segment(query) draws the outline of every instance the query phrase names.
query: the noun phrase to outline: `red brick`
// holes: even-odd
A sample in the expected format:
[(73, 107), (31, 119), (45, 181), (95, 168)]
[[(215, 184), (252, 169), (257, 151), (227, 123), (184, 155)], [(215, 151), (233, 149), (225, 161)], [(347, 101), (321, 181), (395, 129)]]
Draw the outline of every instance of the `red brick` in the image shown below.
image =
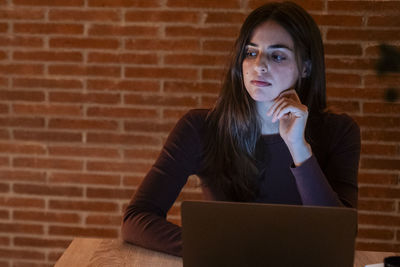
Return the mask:
[(162, 11), (154, 10), (150, 11), (138, 10), (134, 10), (130, 11), (127, 11), (125, 15), (125, 21), (132, 22), (178, 22), (195, 23), (199, 23), (200, 18), (200, 14), (198, 12), (178, 11)]
[(39, 75), (44, 73), (44, 67), (43, 65), (35, 64), (7, 64), (5, 65), (0, 65), (0, 74), (11, 75), (9, 74), (20, 75)]
[(353, 116), (353, 117), (359, 125), (359, 126), (363, 127), (363, 126), (371, 128), (397, 128), (400, 124), (400, 117), (394, 117), (384, 116), (386, 117), (378, 116), (368, 116), (364, 115), (366, 116)]
[(103, 66), (92, 66), (70, 65), (51, 65), (47, 68), (50, 75), (59, 75), (76, 76), (74, 75), (83, 76), (98, 76), (105, 77), (103, 76), (114, 77), (121, 77), (121, 67)]
[(90, 161), (88, 162), (87, 163), (87, 169), (90, 171), (119, 172), (117, 173), (125, 172), (137, 172), (146, 173), (150, 168), (152, 164), (153, 163), (132, 162), (133, 161), (115, 162), (106, 161), (108, 162), (100, 161)]
[[(295, 2), (301, 6), (305, 9), (309, 11), (319, 11), (324, 10), (325, 6), (325, 1), (319, 0), (296, 0)], [(264, 0), (249, 0), (248, 6), (252, 9), (254, 9), (266, 3), (266, 1)]]
[(395, 41), (400, 39), (400, 32), (397, 30), (387, 30), (379, 29), (381, 30), (371, 29), (328, 29), (327, 34), (327, 40), (333, 40), (366, 41), (374, 40), (375, 41)]
[(235, 24), (239, 24), (241, 25), (244, 21), (247, 15), (242, 12), (228, 12), (224, 11), (222, 12), (210, 12), (206, 13), (206, 18), (205, 23), (224, 23)]
[(4, 129), (0, 129), (0, 141), (1, 139), (6, 140), (10, 139), (10, 135), (9, 131)]
[[(0, 192), (3, 193), (8, 193), (10, 190), (10, 186), (9, 184), (1, 183), (0, 184)], [(8, 161), (8, 158), (7, 159)]]
[(125, 63), (132, 64), (157, 64), (158, 62), (158, 57), (156, 54), (152, 53), (153, 54), (147, 53), (142, 54), (136, 53), (117, 53), (119, 54), (113, 53), (99, 53), (95, 52), (93, 53), (89, 53), (88, 58), (88, 62), (91, 63), (112, 63), (121, 64)]
[[(3, 167), (8, 167), (10, 166), (10, 162), (9, 158), (4, 156), (0, 156), (0, 166)], [(1, 190), (1, 185), (0, 187), (0, 192)]]
[(358, 179), (359, 183), (370, 184), (392, 185), (394, 185), (398, 184), (398, 178), (397, 174), (391, 174), (379, 172), (380, 173), (369, 173), (359, 172), (358, 177)]
[(359, 225), (369, 225), (390, 226), (398, 226), (400, 222), (400, 217), (398, 216), (389, 215), (373, 214), (365, 214), (359, 213), (358, 217), (358, 221)]
[(214, 9), (219, 8), (226, 9), (230, 8), (231, 9), (240, 8), (240, 1), (236, 0), (213, 1), (205, 0), (193, 0), (189, 1), (183, 0), (168, 0), (167, 2), (167, 6), (170, 7), (175, 7), (196, 8), (210, 8)]
[(88, 108), (87, 113), (88, 116), (114, 117), (119, 118), (142, 118), (153, 119), (158, 117), (158, 112), (154, 109), (148, 109), (126, 108), (119, 108), (103, 107), (105, 108), (99, 107), (94, 107), (92, 108)]
[(331, 108), (338, 111), (348, 113), (356, 113), (360, 112), (360, 103), (357, 101), (347, 101), (345, 102), (341, 100), (336, 100), (338, 101), (332, 100), (328, 100), (327, 103), (328, 108)]
[(51, 212), (31, 211), (26, 211), (16, 210), (14, 211), (13, 212), (13, 219), (17, 220), (30, 221), (50, 222), (63, 223), (79, 223), (81, 219), (79, 215), (78, 214), (70, 213)]
[(222, 86), (218, 83), (212, 82), (183, 82), (165, 81), (164, 84), (164, 92), (171, 93), (200, 93), (198, 94), (205, 93), (218, 93)]
[(127, 36), (132, 37), (130, 36), (139, 37), (152, 37), (157, 36), (159, 29), (159, 27), (149, 26), (131, 26), (97, 25), (91, 25), (88, 30), (89, 34), (89, 35), (102, 36)]
[(200, 44), (199, 40), (191, 39), (184, 39), (180, 38), (179, 40), (175, 40), (153, 39), (130, 39), (125, 42), (125, 48), (128, 49), (143, 51), (144, 50), (149, 51), (200, 51)]
[(16, 246), (31, 247), (58, 248), (57, 247), (66, 249), (71, 242), (70, 240), (57, 239), (41, 238), (18, 237), (14, 237), (14, 245)]
[(393, 145), (373, 144), (369, 144), (363, 143), (361, 147), (361, 154), (364, 155), (372, 155), (391, 156), (397, 156), (399, 153), (397, 146)]
[(396, 170), (400, 170), (400, 160), (396, 159), (388, 159), (368, 158), (362, 158), (361, 161), (361, 168), (364, 169), (371, 169), (386, 170), (390, 170), (392, 171)]
[(89, 49), (117, 49), (119, 46), (119, 41), (115, 39), (110, 39), (88, 38), (76, 38), (68, 37), (70, 38), (64, 37), (53, 37), (55, 38), (50, 38), (49, 42), (50, 48), (66, 48)]
[(50, 142), (81, 142), (82, 140), (82, 133), (71, 133), (63, 132), (43, 131), (45, 132), (37, 131), (31, 131), (15, 130), (14, 133), (14, 138), (17, 140), (43, 141)]
[(0, 9), (0, 16), (2, 19), (11, 20), (43, 20), (45, 16), (44, 10), (38, 9), (27, 9), (21, 8), (15, 9), (12, 8), (8, 9)]
[(130, 94), (125, 96), (124, 102), (127, 104), (138, 105), (144, 105), (167, 106), (171, 106), (178, 107), (176, 106), (195, 107), (198, 103), (198, 96), (174, 96), (152, 95), (138, 95)]
[(356, 248), (357, 250), (370, 251), (381, 251), (385, 252), (392, 251), (400, 251), (400, 245), (391, 243), (386, 243), (378, 242), (380, 243), (370, 241), (368, 242), (364, 242), (358, 241), (356, 244)]
[(183, 68), (161, 67), (127, 67), (125, 70), (125, 77), (146, 78), (151, 78), (156, 77), (159, 79), (163, 78), (193, 80), (198, 78), (198, 72), (196, 69), (188, 68)]
[(104, 238), (117, 238), (118, 236), (118, 230), (114, 229), (97, 228), (87, 227), (78, 227), (56, 226), (50, 226), (49, 229), (49, 234), (52, 235), (72, 236), (74, 237), (78, 236)]
[(346, 85), (347, 86), (351, 85), (356, 86), (361, 85), (361, 78), (359, 74), (338, 73), (327, 73), (326, 76), (328, 87), (332, 84)]
[(38, 144), (34, 144), (19, 142), (21, 143), (0, 143), (0, 153), (21, 154), (44, 154), (46, 153), (46, 149), (44, 145)]
[(335, 58), (331, 58), (327, 57), (325, 61), (327, 71), (336, 69), (341, 70), (367, 70), (374, 69), (374, 68), (376, 64), (376, 60), (374, 59), (349, 59)]
[(31, 207), (36, 208), (43, 208), (45, 207), (45, 203), (44, 199), (31, 198), (11, 197), (1, 197), (0, 195), (0, 206), (13, 207), (19, 207), (26, 208), (26, 209)]
[(158, 145), (161, 143), (160, 142), (159, 138), (152, 136), (147, 135), (129, 134), (104, 133), (88, 133), (87, 136), (87, 142), (90, 143), (100, 143), (113, 144), (136, 145)]
[(22, 47), (43, 47), (44, 42), (42, 38), (38, 37), (28, 37), (18, 36), (12, 37), (4, 36), (0, 36), (0, 46)]
[(49, 128), (60, 129), (83, 129), (81, 130), (88, 129), (111, 130), (116, 130), (118, 127), (118, 123), (115, 121), (98, 120), (80, 119), (63, 119), (59, 118), (57, 119), (50, 119), (49, 122), (48, 126)]
[(49, 146), (48, 149), (49, 155), (55, 155), (79, 157), (90, 157), (113, 158), (119, 158), (120, 156), (118, 150), (115, 148), (90, 147), (84, 146), (86, 147), (82, 147), (60, 146)]
[(129, 132), (129, 131), (138, 132), (151, 132), (168, 133), (171, 131), (175, 124), (175, 122), (167, 122), (147, 121), (128, 121), (130, 122), (125, 122), (124, 127), (125, 130)]
[(398, 15), (396, 16), (390, 16), (386, 15), (384, 16), (369, 16), (367, 25), (369, 26), (380, 27), (386, 27), (384, 28), (393, 27), (400, 27), (400, 21)]
[(132, 195), (132, 190), (130, 189), (110, 188), (94, 188), (88, 187), (86, 190), (86, 196), (89, 198), (97, 198), (118, 199), (129, 199)]
[(118, 205), (115, 203), (106, 202), (98, 201), (93, 201), (71, 200), (50, 200), (49, 203), (49, 207), (50, 209), (61, 210), (77, 210), (81, 211), (98, 212), (113, 212), (118, 210)]
[[(49, 196), (62, 196), (79, 197), (83, 197), (83, 189), (81, 188), (69, 186), (57, 186), (45, 185), (23, 184), (13, 184), (13, 191), (20, 194), (38, 195)], [(54, 164), (49, 164), (49, 168), (64, 168), (64, 166), (60, 167), (58, 163), (56, 167)]]
[(218, 69), (212, 68), (204, 68), (203, 67), (201, 76), (203, 80), (211, 80), (222, 81), (224, 78), (226, 74), (226, 70), (222, 68), (216, 68)]
[(117, 11), (107, 10), (91, 10), (93, 9), (85, 10), (66, 10), (64, 9), (60, 10), (50, 9), (49, 12), (49, 19), (56, 21), (60, 20), (67, 21), (99, 21), (103, 22), (110, 21), (120, 21), (121, 19), (119, 14)]
[(331, 97), (336, 97), (350, 99), (350, 98), (363, 99), (368, 99), (366, 100), (375, 99), (383, 99), (385, 89), (381, 88), (361, 88), (347, 87), (346, 85), (340, 86), (341, 85), (338, 86), (334, 85), (336, 86), (331, 86), (327, 87), (327, 95), (328, 99)]
[(234, 46), (234, 42), (233, 41), (217, 40), (204, 40), (203, 43), (203, 49), (204, 51), (221, 52), (228, 52), (232, 51)]
[(121, 101), (121, 97), (119, 94), (105, 93), (84, 93), (62, 92), (52, 92), (49, 94), (49, 98), (51, 102), (67, 103), (86, 103), (113, 104), (120, 103)]
[(165, 31), (166, 36), (170, 37), (198, 37), (198, 38), (202, 37), (225, 38), (236, 38), (239, 33), (239, 26), (225, 26), (219, 25), (221, 26), (209, 26), (205, 27), (193, 26), (166, 26)]
[(81, 53), (79, 52), (63, 52), (41, 51), (31, 51), (27, 52), (23, 51), (14, 51), (13, 55), (13, 59), (18, 60), (22, 60), (43, 61), (60, 61), (64, 62), (68, 61), (77, 62), (81, 62), (83, 61), (83, 57)]
[(13, 32), (19, 34), (19, 33), (38, 34), (60, 34), (64, 35), (83, 34), (84, 29), (83, 25), (73, 24), (66, 24), (44, 23), (14, 23), (13, 30)]
[(363, 103), (363, 112), (367, 114), (370, 113), (372, 113), (377, 114), (375, 113), (384, 114), (389, 114), (398, 115), (400, 112), (400, 104), (396, 103), (382, 103), (370, 102), (367, 102)]
[(388, 212), (394, 212), (395, 210), (396, 204), (394, 200), (369, 200), (359, 199), (358, 204), (358, 210), (363, 211), (361, 210), (368, 211)]
[(79, 89), (83, 88), (83, 86), (82, 82), (78, 80), (65, 79), (53, 78), (55, 79), (41, 78), (14, 78), (13, 81), (13, 85), (17, 87), (30, 88), (45, 88), (52, 89), (56, 88), (65, 89)]
[(69, 7), (78, 6), (76, 7), (85, 5), (84, 4), (84, 0), (60, 0), (56, 1), (50, 0), (13, 0), (13, 4), (16, 5), (43, 6), (58, 6), (56, 7), (63, 6), (67, 6)]
[(9, 113), (9, 105), (7, 104), (0, 104), (0, 113)]
[(96, 174), (80, 173), (64, 173), (52, 172), (51, 176), (49, 177), (49, 181), (53, 183), (68, 183), (85, 184), (108, 185), (119, 185), (120, 183), (120, 177), (117, 175)]
[(159, 0), (88, 0), (89, 1), (88, 3), (89, 7), (102, 7), (106, 8), (113, 7), (138, 7), (142, 8), (159, 7), (161, 5)]
[(8, 53), (7, 55), (4, 51), (0, 51), (0, 61), (8, 59)]
[[(42, 234), (44, 233), (42, 225), (27, 224), (15, 223), (0, 223), (0, 232), (13, 233), (17, 233), (36, 234)], [(0, 254), (1, 256), (1, 252)]]
[(400, 142), (400, 131), (388, 130), (364, 130), (361, 132), (362, 140), (369, 141), (376, 141), (395, 142)]
[(40, 118), (34, 119), (36, 118), (31, 118), (13, 117), (0, 117), (0, 125), (4, 126), (13, 127), (26, 127), (39, 128), (44, 127), (44, 119)]
[(383, 76), (373, 75), (365, 75), (364, 77), (364, 81), (365, 87), (369, 87), (386, 88), (390, 85), (393, 84), (400, 84), (400, 75), (398, 74), (388, 74)]
[(365, 12), (371, 12), (375, 13), (386, 12), (384, 13), (393, 12), (398, 12), (400, 8), (399, 7), (398, 1), (365, 1), (361, 0), (359, 1), (328, 1), (328, 11), (344, 11), (354, 13), (359, 12), (357, 13), (365, 14)]
[(20, 250), (13, 248), (8, 249), (4, 248), (0, 248), (0, 258), (19, 259), (25, 259), (44, 260), (45, 258), (45, 253), (37, 251), (28, 250), (24, 249)]
[(8, 31), (8, 27), (9, 28), (7, 23), (0, 23), (0, 33), (5, 33)]
[(369, 198), (390, 198), (390, 199), (394, 198), (399, 198), (400, 194), (400, 188), (382, 187), (363, 186), (359, 188), (359, 197), (362, 198), (364, 197)]
[(0, 175), (1, 179), (5, 180), (16, 181), (20, 181), (39, 182), (45, 182), (46, 180), (46, 173), (44, 172), (33, 171), (13, 170), (0, 170)]
[[(48, 254), (47, 259), (54, 262), (58, 261), (63, 254), (64, 251), (50, 251)], [(20, 267), (32, 267), (30, 266), (17, 266)], [(53, 267), (51, 266), (38, 266), (41, 267)], [(73, 238), (71, 236), (71, 243)]]
[(122, 218), (121, 216), (100, 215), (90, 215), (86, 217), (86, 219), (85, 223), (89, 225), (96, 225), (115, 226), (120, 226), (122, 221), (121, 222)]
[(129, 175), (131, 176), (124, 176), (123, 181), (123, 185), (126, 186), (132, 186), (136, 187), (136, 186), (140, 185), (144, 177), (145, 176), (135, 176)]
[(357, 233), (357, 237), (360, 238), (372, 239), (387, 240), (393, 240), (395, 235), (394, 231), (393, 230), (381, 229), (360, 228), (359, 228)]
[(112, 90), (123, 91), (146, 92), (156, 92), (160, 91), (160, 81), (152, 81), (130, 80), (109, 80), (99, 79), (93, 80), (87, 79), (87, 89), (92, 90)]
[(48, 105), (44, 104), (13, 104), (13, 110), (15, 114), (19, 114), (44, 115), (50, 115), (54, 116), (56, 115), (77, 116), (81, 116), (83, 113), (82, 108), (81, 106), (73, 105), (60, 105), (52, 104)]
[(144, 148), (146, 149), (140, 148), (134, 148), (130, 149), (124, 150), (124, 158), (129, 159), (138, 159), (136, 158), (144, 159), (155, 160), (160, 153), (160, 149), (156, 149)]
[(217, 55), (185, 54), (175, 54), (173, 55), (165, 55), (164, 58), (164, 64), (173, 65), (196, 65), (217, 66), (224, 66), (228, 63), (228, 58), (225, 56)]
[(19, 157), (15, 157), (13, 160), (13, 166), (15, 167), (19, 167), (42, 168), (53, 169), (76, 170), (82, 170), (83, 166), (83, 164), (81, 161), (75, 160), (60, 159), (52, 158), (35, 158)]
[[(6, 220), (10, 219), (10, 212), (7, 210), (0, 210), (0, 219), (4, 219)], [(0, 245), (9, 245), (8, 238), (4, 237), (0, 237)]]
[(331, 13), (328, 14), (320, 15), (318, 15), (314, 14), (313, 17), (316, 22), (319, 26), (336, 26), (355, 27), (361, 27), (363, 24), (363, 18), (362, 16), (342, 15), (335, 15)]

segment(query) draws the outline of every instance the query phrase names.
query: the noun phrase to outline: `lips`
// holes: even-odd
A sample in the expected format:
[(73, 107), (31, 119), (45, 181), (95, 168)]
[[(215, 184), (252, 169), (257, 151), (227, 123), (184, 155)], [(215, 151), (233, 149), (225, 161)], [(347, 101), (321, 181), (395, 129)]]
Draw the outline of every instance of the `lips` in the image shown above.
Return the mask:
[(252, 84), (259, 87), (264, 87), (272, 85), (269, 83), (269, 82), (257, 80), (252, 80), (251, 83)]

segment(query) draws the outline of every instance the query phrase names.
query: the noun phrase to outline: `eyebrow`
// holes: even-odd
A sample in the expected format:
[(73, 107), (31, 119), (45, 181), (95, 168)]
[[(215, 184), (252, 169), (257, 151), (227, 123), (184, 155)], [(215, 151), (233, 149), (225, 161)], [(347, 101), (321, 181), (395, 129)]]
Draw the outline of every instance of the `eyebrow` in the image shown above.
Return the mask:
[[(283, 44), (274, 44), (276, 45), (272, 45), (267, 48), (270, 49), (283, 49), (281, 48), (286, 49), (292, 51), (293, 49)], [(258, 45), (254, 43), (250, 42), (248, 45), (256, 47), (258, 47)]]

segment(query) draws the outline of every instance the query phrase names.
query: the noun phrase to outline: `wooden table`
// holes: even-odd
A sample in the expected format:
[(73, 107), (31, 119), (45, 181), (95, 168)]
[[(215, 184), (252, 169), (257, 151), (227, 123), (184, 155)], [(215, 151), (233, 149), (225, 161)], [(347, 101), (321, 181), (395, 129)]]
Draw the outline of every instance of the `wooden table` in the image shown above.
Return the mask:
[[(75, 238), (54, 267), (69, 267), (73, 266), (88, 267), (113, 266), (114, 267), (122, 266), (127, 267), (182, 267), (182, 259), (174, 256), (149, 250), (122, 242), (121, 240), (113, 239), (79, 238)], [(363, 267), (367, 264), (371, 264), (382, 263), (384, 257), (395, 255), (395, 253), (387, 252), (356, 251), (354, 267)]]

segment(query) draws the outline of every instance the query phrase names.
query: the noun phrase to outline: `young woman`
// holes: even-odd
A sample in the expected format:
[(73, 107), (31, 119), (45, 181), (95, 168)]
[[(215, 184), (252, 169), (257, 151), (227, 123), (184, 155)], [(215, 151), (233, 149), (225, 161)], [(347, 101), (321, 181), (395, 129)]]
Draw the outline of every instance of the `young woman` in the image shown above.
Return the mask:
[(296, 4), (289, 2), (266, 4), (253, 11), (244, 22), (235, 46), (234, 54), (216, 105), (210, 110), (191, 110), (179, 121), (167, 140), (156, 162), (143, 181), (126, 210), (122, 227), (122, 234), (125, 241), (179, 256), (182, 252), (181, 228), (167, 221), (166, 215), (190, 175), (196, 174), (200, 178), (205, 200), (239, 201), (307, 205), (340, 206), (357, 207), (357, 177), (360, 148), (360, 137), (359, 128), (351, 118), (343, 114), (336, 114), (326, 111), (325, 72), (323, 46), (319, 29), (309, 14)]

